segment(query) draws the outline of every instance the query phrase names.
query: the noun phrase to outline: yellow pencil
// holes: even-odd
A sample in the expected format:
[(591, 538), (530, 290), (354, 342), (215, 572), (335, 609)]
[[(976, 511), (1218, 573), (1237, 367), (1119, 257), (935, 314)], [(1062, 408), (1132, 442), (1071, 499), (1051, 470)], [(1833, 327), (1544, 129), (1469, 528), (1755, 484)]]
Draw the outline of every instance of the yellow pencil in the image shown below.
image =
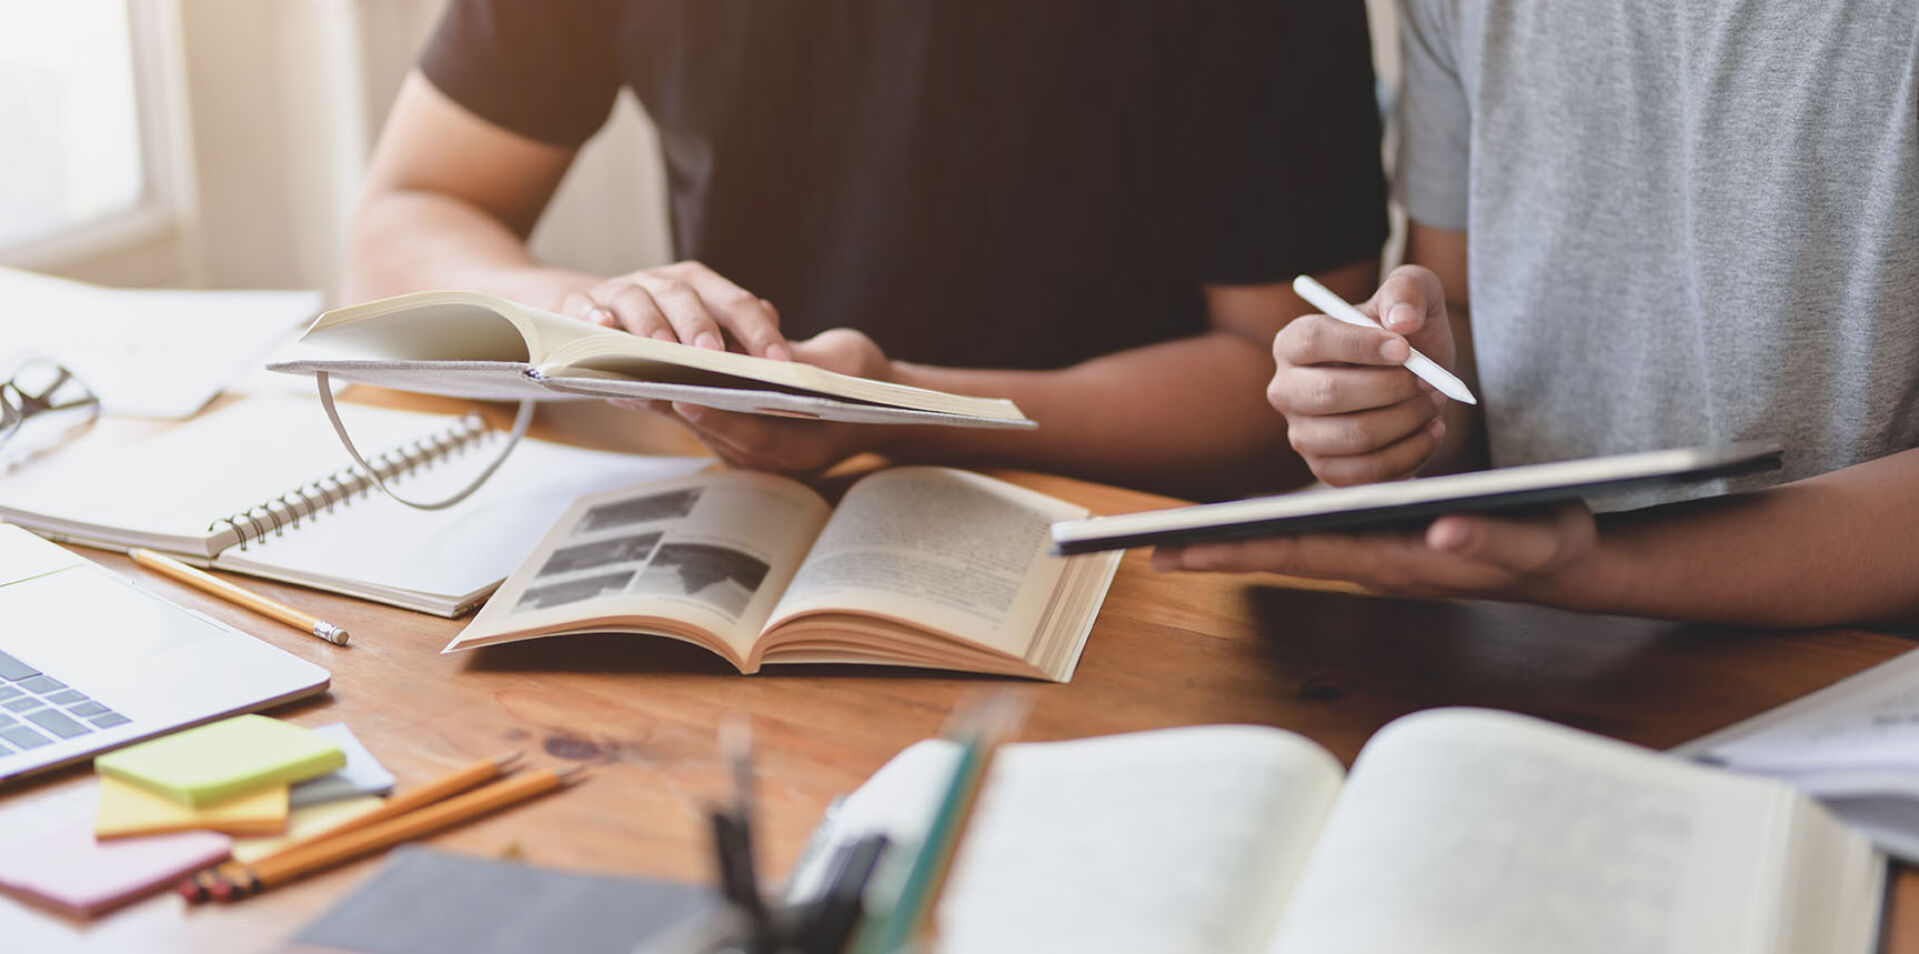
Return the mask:
[[(350, 832), (395, 818), (495, 779), (517, 768), (522, 753), (513, 753), (479, 760), (429, 782), (394, 795), (378, 808), (335, 827), (282, 847), (271, 855), (256, 860), (252, 864), (260, 865)], [(221, 882), (242, 883), (249, 877), (249, 866), (235, 860), (206, 868), (179, 883), (177, 891), (192, 904), (212, 900), (215, 886)]]
[(227, 600), (302, 630), (336, 645), (348, 645), (349, 635), (346, 630), (239, 587), (159, 553), (143, 548), (131, 548), (128, 554), (136, 563), (183, 583)]
[(582, 766), (564, 771), (538, 770), (506, 778), (466, 793), (385, 821), (280, 853), (247, 866), (238, 882), (222, 881), (212, 892), (215, 901), (234, 901), (365, 854), (407, 841), (564, 787), (583, 771)]

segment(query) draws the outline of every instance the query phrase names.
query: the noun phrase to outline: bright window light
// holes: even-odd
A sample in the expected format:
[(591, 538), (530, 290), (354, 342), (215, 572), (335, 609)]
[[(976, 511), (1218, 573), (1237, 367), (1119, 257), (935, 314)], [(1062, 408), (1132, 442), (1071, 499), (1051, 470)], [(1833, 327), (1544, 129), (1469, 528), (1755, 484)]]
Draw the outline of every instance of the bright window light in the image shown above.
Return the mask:
[(0, 247), (16, 246), (138, 206), (145, 187), (126, 0), (0, 0), (0, 145)]

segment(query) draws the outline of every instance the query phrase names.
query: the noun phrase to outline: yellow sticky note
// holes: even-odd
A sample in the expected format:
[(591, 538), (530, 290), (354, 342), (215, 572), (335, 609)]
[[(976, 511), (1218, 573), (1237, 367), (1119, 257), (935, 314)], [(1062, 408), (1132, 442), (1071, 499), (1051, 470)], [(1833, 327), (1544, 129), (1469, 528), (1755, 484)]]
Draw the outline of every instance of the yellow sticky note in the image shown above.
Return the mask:
[(250, 864), (295, 842), (327, 832), (382, 806), (385, 799), (375, 795), (363, 795), (347, 799), (301, 807), (291, 812), (284, 835), (245, 838), (234, 841), (231, 852), (234, 861)]
[(342, 768), (346, 759), (341, 747), (321, 734), (278, 720), (256, 715), (242, 715), (167, 735), (99, 756), (95, 761), (96, 771), (196, 807), (225, 801), (258, 789), (295, 783)]
[(286, 830), (289, 815), (288, 786), (282, 784), (200, 808), (194, 808), (110, 777), (102, 777), (100, 785), (100, 805), (95, 828), (96, 837), (104, 839), (196, 830), (207, 830), (239, 835), (269, 835)]

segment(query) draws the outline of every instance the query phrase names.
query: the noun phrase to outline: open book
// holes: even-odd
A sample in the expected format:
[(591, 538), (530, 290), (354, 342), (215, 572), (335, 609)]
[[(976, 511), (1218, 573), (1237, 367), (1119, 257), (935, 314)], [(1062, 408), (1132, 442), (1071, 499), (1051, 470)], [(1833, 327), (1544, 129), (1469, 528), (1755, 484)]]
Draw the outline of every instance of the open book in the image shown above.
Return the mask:
[(1839, 818), (1872, 839), (1883, 850), (1906, 861), (1919, 864), (1919, 651), (1910, 651), (1780, 707), (1675, 748), (1671, 754), (1689, 757), (1735, 771), (1781, 778), (1818, 799)]
[[(1402, 718), (1376, 733), (1343, 780), (1339, 763), (1321, 747), (1289, 731), (1249, 726), (1190, 727), (1069, 742), (1014, 745), (1000, 749), (938, 910), (941, 951), (961, 954), (1074, 951), (1306, 954), (1496, 954), (1669, 952), (1865, 954), (1875, 949), (1885, 874), (1885, 858), (1787, 785), (1709, 769), (1527, 717), (1484, 710), (1442, 708)], [(951, 743), (928, 742), (908, 748), (833, 811), (788, 888), (793, 899), (813, 897), (834, 843), (877, 828), (908, 844), (920, 840), (957, 752)]]
[(785, 362), (649, 339), (565, 317), (478, 292), (436, 291), (409, 294), (328, 311), (308, 329), (301, 342), (341, 355), (337, 358), (302, 358), (269, 365), (274, 370), (296, 373), (322, 372), (345, 380), (413, 391), (479, 399), (551, 399), (575, 397), (670, 400), (741, 412), (871, 423), (908, 423), (997, 428), (1035, 427), (1011, 401), (951, 394), (840, 374), (797, 362)]
[(908, 467), (882, 471), (855, 482), (835, 507), (798, 481), (760, 473), (729, 471), (590, 496), (573, 505), (446, 652), (559, 633), (639, 633), (674, 637), (708, 648), (748, 674), (768, 663), (874, 663), (1025, 676), (1064, 682), (1070, 678), (1118, 563), (1117, 554), (1065, 559), (1047, 555), (1049, 523), (1087, 512), (1083, 508), (982, 475), (940, 468)]

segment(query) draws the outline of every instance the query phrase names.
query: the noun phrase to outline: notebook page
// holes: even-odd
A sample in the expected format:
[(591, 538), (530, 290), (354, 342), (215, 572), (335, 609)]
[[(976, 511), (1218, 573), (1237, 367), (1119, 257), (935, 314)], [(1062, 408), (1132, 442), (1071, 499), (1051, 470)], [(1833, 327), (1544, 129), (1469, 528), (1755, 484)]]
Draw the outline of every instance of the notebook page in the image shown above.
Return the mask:
[[(1207, 725), (1067, 742), (1019, 744), (1001, 748), (939, 909), (941, 951), (962, 954), (1080, 951), (1120, 954), (1177, 951), (1235, 952), (1255, 949), (1288, 891), (1339, 788), (1340, 766), (1325, 750), (1293, 734), (1261, 727)], [(948, 743), (927, 741), (906, 750), (845, 801), (831, 822), (834, 840), (878, 828), (917, 842), (950, 770), (955, 749)], [(818, 871), (796, 871), (794, 895), (804, 897), (818, 881)]]
[[(343, 582), (362, 588), (459, 602), (492, 588), (526, 558), (562, 513), (581, 495), (692, 474), (712, 463), (707, 458), (665, 457), (610, 453), (524, 438), (497, 472), (470, 497), (447, 510), (425, 511), (407, 507), (375, 491), (362, 494), (283, 535), (222, 554), (215, 565), (324, 587)], [(439, 499), (460, 488), (498, 451), (496, 440), (390, 483), (394, 490), (413, 499)]]
[[(0, 511), (31, 527), (45, 526), (48, 520), (101, 529), (99, 536), (109, 542), (139, 543), (138, 535), (179, 538), (173, 549), (211, 557), (209, 524), (351, 464), (316, 399), (264, 395), (236, 403), (129, 445), (82, 442), (43, 456), (0, 479)], [(453, 421), (444, 415), (342, 405), (341, 412), (360, 446), (380, 451), (446, 427)]]
[(1783, 895), (1791, 796), (1783, 785), (1718, 773), (1524, 717), (1472, 710), (1454, 710), (1405, 718), (1381, 730), (1362, 752), (1269, 949), (1274, 954), (1343, 954), (1395, 950), (1458, 954), (1616, 954), (1685, 951), (1757, 952), (1770, 950)]

